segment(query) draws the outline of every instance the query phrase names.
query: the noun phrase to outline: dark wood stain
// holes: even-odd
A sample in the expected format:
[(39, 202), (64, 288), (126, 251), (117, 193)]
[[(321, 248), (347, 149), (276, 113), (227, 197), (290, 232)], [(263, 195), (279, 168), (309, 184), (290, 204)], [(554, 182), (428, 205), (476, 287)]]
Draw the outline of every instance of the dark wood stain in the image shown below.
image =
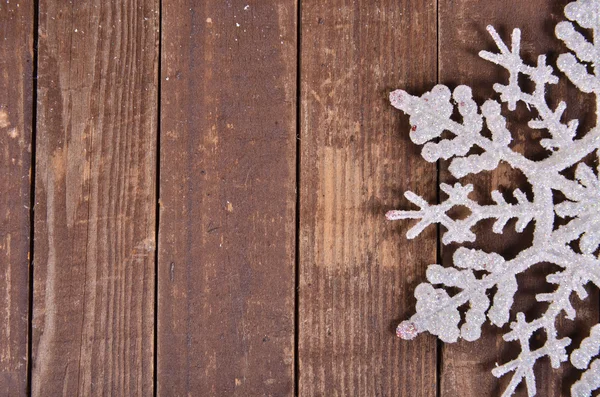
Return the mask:
[(2, 325), (0, 335), (0, 395), (26, 396), (27, 380), (28, 353), (27, 338), (28, 332), (30, 233), (31, 148), (33, 99), (33, 1), (23, 1), (19, 3), (0, 3), (0, 149), (0, 244), (0, 311), (2, 318)]
[(296, 4), (294, 0), (260, 1), (163, 1), (161, 144), (158, 303), (158, 396), (237, 395), (292, 395), (294, 391), (294, 311), (296, 132)]

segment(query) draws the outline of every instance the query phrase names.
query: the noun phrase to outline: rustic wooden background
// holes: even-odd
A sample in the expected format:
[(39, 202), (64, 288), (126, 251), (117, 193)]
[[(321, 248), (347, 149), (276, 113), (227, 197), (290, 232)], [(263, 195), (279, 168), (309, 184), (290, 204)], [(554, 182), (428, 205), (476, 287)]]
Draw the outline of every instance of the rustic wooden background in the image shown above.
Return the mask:
[[(523, 52), (530, 58), (547, 51), (552, 61), (563, 47), (552, 35), (567, 0), (119, 0), (0, 0), (0, 372), (0, 396), (72, 396), (79, 395), (152, 396), (479, 396), (499, 394), (508, 381), (492, 378), (491, 367), (515, 355), (492, 327), (480, 341), (443, 346), (426, 334), (409, 343), (394, 338), (394, 326), (414, 309), (413, 291), (428, 264), (448, 260), (453, 247), (440, 247), (434, 227), (410, 243), (403, 237), (411, 223), (387, 223), (385, 211), (410, 205), (401, 195), (408, 188), (435, 201), (438, 180), (451, 180), (444, 163), (427, 165), (407, 137), (408, 120), (388, 104), (387, 92), (400, 87), (421, 94), (437, 83), (473, 85), (478, 100), (493, 95), (492, 82), (507, 78), (501, 69), (476, 57), (480, 49), (495, 50), (484, 26), (494, 24), (505, 39), (513, 27), (523, 28)], [(537, 368), (539, 396), (564, 396), (577, 375), (569, 370), (551, 371), (547, 362)], [(480, 246), (510, 254), (527, 243), (527, 235), (491, 236), (489, 225), (482, 224)], [(520, 177), (505, 168), (473, 179), (482, 192), (519, 185)], [(576, 337), (599, 319), (597, 293), (581, 306), (576, 324), (565, 323), (565, 330)], [(518, 307), (528, 309), (534, 292), (544, 288), (543, 276), (522, 277)], [(568, 98), (573, 116), (589, 109), (565, 84), (552, 91)], [(518, 145), (536, 155), (517, 119)]]

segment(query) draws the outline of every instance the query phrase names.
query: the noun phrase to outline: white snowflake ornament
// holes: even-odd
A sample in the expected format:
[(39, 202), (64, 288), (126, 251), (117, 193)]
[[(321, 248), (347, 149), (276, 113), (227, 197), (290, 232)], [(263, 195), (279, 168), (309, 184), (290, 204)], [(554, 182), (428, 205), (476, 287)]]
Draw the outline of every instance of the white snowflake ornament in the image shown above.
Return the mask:
[[(496, 378), (512, 372), (512, 379), (503, 395), (512, 396), (518, 385), (524, 382), (529, 396), (536, 395), (534, 367), (538, 359), (548, 357), (554, 369), (569, 359), (567, 348), (571, 343), (570, 338), (559, 336), (556, 326), (559, 315), (571, 320), (577, 315), (570, 301), (574, 292), (581, 299), (588, 297), (584, 286), (590, 282), (600, 288), (600, 183), (597, 172), (583, 162), (583, 158), (600, 150), (600, 0), (578, 0), (565, 6), (567, 21), (557, 24), (556, 35), (571, 52), (558, 56), (557, 67), (581, 92), (596, 94), (596, 126), (586, 132), (581, 130), (578, 120), (563, 120), (567, 104), (561, 101), (553, 110), (546, 99), (546, 87), (560, 82), (553, 67), (546, 64), (546, 55), (539, 56), (536, 65), (525, 64), (520, 54), (521, 33), (518, 28), (512, 32), (510, 49), (491, 26), (487, 28), (498, 48), (498, 53), (480, 52), (480, 57), (506, 68), (510, 74), (508, 85), (494, 84), (501, 101), (489, 99), (480, 107), (474, 102), (470, 87), (460, 86), (452, 91), (441, 84), (418, 98), (398, 89), (389, 95), (392, 105), (410, 116), (412, 142), (423, 146), (422, 155), (426, 161), (450, 160), (449, 171), (457, 178), (496, 169), (501, 161), (522, 172), (527, 179), (533, 193), (531, 201), (519, 188), (512, 192), (516, 203), (508, 203), (498, 190), (491, 193), (494, 205), (482, 205), (468, 197), (475, 187), (458, 183), (453, 186), (441, 183), (440, 188), (449, 198), (438, 204), (431, 204), (411, 191), (405, 193), (406, 198), (417, 206), (419, 210), (391, 211), (386, 216), (389, 220), (416, 219), (418, 223), (408, 231), (407, 237), (412, 240), (429, 225), (440, 224), (446, 228), (442, 244), (474, 242), (476, 238), (472, 227), (483, 219), (494, 219), (493, 232), (501, 234), (509, 220), (516, 219), (516, 230), (521, 233), (531, 222), (534, 226), (533, 244), (508, 261), (499, 254), (461, 247), (454, 254), (452, 268), (433, 264), (427, 268), (427, 281), (416, 288), (416, 313), (397, 327), (397, 335), (404, 339), (412, 339), (422, 332), (430, 332), (445, 342), (456, 342), (460, 337), (469, 341), (478, 340), (485, 320), (501, 328), (510, 321), (510, 331), (504, 335), (504, 340), (519, 342), (521, 351), (517, 358), (493, 369)], [(517, 313), (511, 321), (511, 310), (518, 285), (516, 276), (541, 263), (553, 263), (561, 269), (545, 279), (555, 287), (554, 292), (537, 294), (536, 301), (548, 303), (547, 309), (541, 317), (527, 319), (524, 313)], [(501, 111), (503, 102), (511, 112), (521, 101), (533, 112), (528, 127), (547, 131), (549, 137), (539, 142), (549, 155), (537, 163), (510, 148), (512, 137)], [(572, 365), (585, 371), (571, 389), (572, 396), (588, 396), (600, 386), (600, 357), (600, 328), (600, 324), (593, 327), (590, 335), (570, 356)], [(469, 208), (470, 214), (464, 219), (451, 219), (448, 212), (458, 206)], [(532, 349), (529, 342), (535, 332), (545, 333), (546, 340), (543, 346)], [(533, 93), (524, 92), (518, 83), (521, 75), (533, 82)], [(562, 171), (575, 166), (575, 179), (565, 177)], [(461, 123), (451, 118), (456, 107), (462, 119)], [(579, 31), (591, 30), (592, 43)], [(459, 307), (467, 304), (468, 308), (462, 320)], [(566, 199), (559, 203), (554, 192), (561, 192)], [(562, 219), (561, 225), (555, 227), (556, 218)], [(482, 154), (470, 154), (475, 147)], [(441, 136), (448, 131), (452, 137)], [(452, 295), (447, 290), (458, 291)]]

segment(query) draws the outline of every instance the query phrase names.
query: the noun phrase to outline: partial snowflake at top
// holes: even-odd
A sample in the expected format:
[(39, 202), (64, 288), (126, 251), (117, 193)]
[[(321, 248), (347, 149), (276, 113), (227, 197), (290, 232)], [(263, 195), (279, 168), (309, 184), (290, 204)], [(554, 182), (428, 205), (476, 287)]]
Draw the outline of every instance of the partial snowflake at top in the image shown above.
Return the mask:
[[(512, 396), (518, 385), (525, 382), (529, 397), (536, 394), (534, 367), (538, 359), (548, 357), (553, 369), (569, 359), (574, 366), (585, 371), (571, 389), (572, 396), (590, 396), (593, 390), (600, 388), (600, 324), (592, 328), (590, 335), (568, 356), (567, 349), (572, 340), (558, 334), (556, 324), (560, 315), (572, 320), (577, 315), (569, 300), (575, 294), (581, 299), (588, 297), (584, 286), (591, 282), (600, 288), (600, 183), (597, 172), (581, 161), (600, 149), (600, 125), (583, 132), (577, 120), (564, 120), (563, 114), (567, 106), (563, 101), (553, 110), (547, 102), (546, 87), (558, 83), (559, 77), (541, 54), (536, 65), (525, 64), (520, 55), (521, 31), (516, 29), (512, 32), (510, 49), (491, 26), (487, 28), (498, 48), (499, 53), (481, 52), (480, 57), (506, 68), (510, 74), (508, 85), (494, 84), (494, 90), (500, 95), (500, 101), (489, 99), (480, 107), (474, 102), (470, 87), (460, 86), (453, 91), (441, 84), (418, 98), (398, 89), (390, 95), (392, 105), (410, 115), (411, 141), (422, 146), (422, 157), (431, 163), (441, 159), (451, 160), (449, 170), (455, 178), (496, 169), (501, 161), (524, 173), (534, 196), (531, 202), (519, 188), (513, 192), (516, 203), (511, 205), (497, 190), (490, 194), (495, 204), (481, 205), (469, 198), (474, 186), (460, 184), (439, 186), (448, 198), (439, 204), (430, 204), (413, 192), (405, 192), (406, 198), (417, 206), (418, 210), (392, 211), (387, 214), (388, 220), (417, 219), (418, 223), (407, 232), (408, 239), (416, 238), (428, 225), (441, 224), (447, 229), (442, 238), (443, 244), (472, 242), (477, 238), (471, 228), (483, 219), (494, 219), (493, 232), (502, 233), (509, 219), (516, 219), (516, 230), (521, 233), (530, 222), (534, 224), (533, 244), (508, 261), (499, 254), (461, 247), (453, 255), (453, 267), (428, 266), (427, 281), (416, 288), (416, 314), (398, 326), (397, 333), (402, 339), (411, 339), (425, 330), (447, 342), (456, 342), (460, 337), (472, 342), (480, 337), (482, 324), (487, 320), (500, 328), (511, 320), (510, 331), (504, 335), (504, 340), (519, 342), (521, 351), (517, 358), (494, 369), (492, 373), (497, 377), (512, 373), (512, 379), (503, 395)], [(597, 109), (600, 109), (600, 0), (579, 0), (565, 6), (567, 21), (557, 24), (556, 35), (570, 51), (559, 56), (556, 67), (582, 92), (595, 94)], [(545, 279), (555, 287), (554, 292), (536, 295), (536, 300), (548, 304), (547, 310), (538, 318), (526, 318), (524, 312), (511, 316), (514, 295), (518, 288), (517, 275), (540, 263), (553, 263), (561, 269)], [(501, 103), (506, 103), (508, 111), (514, 111), (519, 101), (532, 110), (533, 117), (528, 124), (530, 128), (547, 131), (549, 137), (539, 141), (549, 156), (537, 163), (510, 148), (512, 137), (501, 111)], [(447, 213), (456, 206), (466, 206), (471, 212), (465, 219), (454, 220)], [(540, 348), (532, 348), (529, 342), (535, 332), (545, 332), (546, 342)], [(526, 76), (535, 87), (532, 93), (524, 92), (518, 82), (520, 76)], [(566, 178), (561, 171), (575, 166), (575, 179)], [(561, 192), (567, 199), (555, 204), (553, 191)], [(463, 122), (454, 121), (451, 117), (456, 106)], [(591, 43), (578, 31), (589, 30), (593, 38)], [(469, 304), (462, 324), (459, 307)], [(561, 226), (554, 228), (556, 218), (562, 219)], [(468, 154), (476, 146), (481, 154)], [(442, 137), (442, 132), (450, 132), (451, 138)], [(496, 290), (491, 301), (487, 295)], [(446, 290), (459, 291), (451, 296)], [(483, 135), (484, 126), (491, 134)]]

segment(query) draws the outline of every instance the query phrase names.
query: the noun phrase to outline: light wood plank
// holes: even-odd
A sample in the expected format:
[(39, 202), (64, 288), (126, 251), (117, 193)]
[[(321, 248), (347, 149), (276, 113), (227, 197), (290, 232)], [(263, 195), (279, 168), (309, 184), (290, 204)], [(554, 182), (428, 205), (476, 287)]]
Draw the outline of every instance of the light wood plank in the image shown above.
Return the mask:
[(130, 396), (147, 396), (153, 394), (156, 177), (157, 103), (159, 0), (107, 2), (100, 0), (67, 2), (58, 0), (40, 1), (38, 106), (37, 127), (33, 349), (32, 395), (37, 396), (113, 395)]
[(418, 149), (408, 139), (409, 125), (406, 118), (389, 104), (388, 93), (397, 87), (417, 92), (429, 89), (436, 78), (436, 1), (395, 1), (303, 0), (301, 30), (301, 190), (300, 211), (299, 394), (305, 396), (434, 396), (436, 392), (436, 340), (425, 335), (412, 342), (401, 341), (393, 335), (397, 322), (410, 314), (414, 306), (413, 289), (424, 276), (425, 266), (436, 260), (436, 236), (434, 227), (414, 241), (406, 241), (405, 234), (410, 225), (385, 221), (385, 211), (409, 205), (402, 195), (405, 190), (412, 190), (432, 200), (436, 197), (436, 166), (419, 159)]

